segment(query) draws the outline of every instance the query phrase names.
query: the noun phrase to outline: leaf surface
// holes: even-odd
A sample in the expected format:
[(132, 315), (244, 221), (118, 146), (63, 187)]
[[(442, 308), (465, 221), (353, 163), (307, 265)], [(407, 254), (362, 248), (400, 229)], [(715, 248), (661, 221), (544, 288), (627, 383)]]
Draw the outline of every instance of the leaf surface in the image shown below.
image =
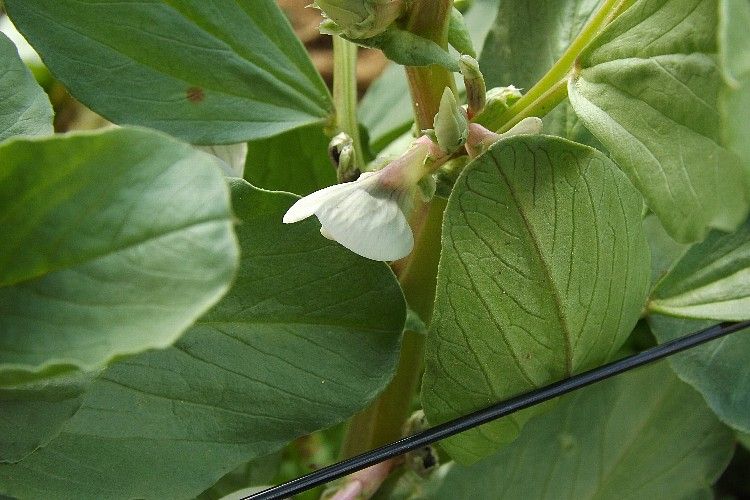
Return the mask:
[(80, 101), (115, 123), (141, 125), (161, 130), (195, 144), (231, 144), (275, 135), (307, 124), (322, 122), (331, 114), (330, 96), (322, 80), (274, 0), (169, 0), (109, 2), (94, 0), (10, 0), (4, 3), (14, 23), (40, 54), (51, 71)]
[(750, 179), (750, 125), (747, 119), (746, 110), (750, 109), (750, 33), (747, 28), (750, 24), (750, 2), (746, 0), (720, 0), (719, 49), (725, 83), (720, 98), (720, 107), (725, 141), (729, 148), (741, 157), (745, 168), (746, 179)]
[[(702, 394), (709, 406), (723, 422), (742, 432), (750, 433), (750, 366), (747, 361), (750, 357), (750, 329), (746, 329), (710, 343), (672, 357), (669, 361), (671, 367), (680, 378), (695, 388)], [(652, 330), (659, 343), (663, 343), (683, 335), (704, 329), (716, 324), (717, 320), (695, 320), (676, 318), (660, 315), (651, 315), (648, 320)]]
[(649, 305), (650, 312), (688, 318), (738, 321), (750, 319), (750, 220), (733, 233), (729, 234), (714, 231), (702, 242), (692, 246), (659, 282), (652, 293)]
[(615, 378), (566, 396), (553, 411), (527, 424), (518, 440), (483, 462), (470, 467), (455, 466), (449, 470), (435, 500), (470, 498), (478, 500), (543, 499), (548, 498), (614, 500), (654, 498), (666, 499), (703, 498), (729, 461), (733, 451), (733, 434), (718, 421), (696, 392), (676, 378), (664, 365), (657, 365)]
[(310, 126), (285, 133), (274, 138), (251, 141), (248, 146), (244, 177), (253, 185), (264, 189), (291, 192), (300, 195), (306, 195), (336, 183), (336, 170), (327, 154), (329, 141), (320, 126)]
[[(649, 255), (641, 224), (641, 197), (606, 156), (591, 148), (548, 136), (521, 137), (501, 141), (467, 167), (455, 186), (445, 213), (434, 317), (427, 342), (426, 365), (422, 397), (428, 420), (434, 425), (599, 364), (611, 357), (626, 339), (639, 317), (649, 279)], [(445, 442), (448, 450), (457, 459), (468, 463), (492, 452), (499, 445), (514, 440), (525, 419), (535, 411), (504, 419)]]
[(76, 371), (52, 376), (48, 376), (39, 381), (31, 381), (12, 388), (0, 388), (0, 406), (2, 413), (0, 420), (0, 463), (20, 461), (36, 449), (46, 444), (59, 433), (62, 426), (81, 406), (83, 393), (92, 377)]
[(21, 60), (14, 44), (4, 34), (0, 33), (0, 141), (16, 135), (48, 135), (53, 133), (52, 121), (53, 115), (52, 106), (42, 88), (38, 85), (30, 71)]
[(395, 277), (385, 264), (363, 259), (321, 236), (316, 220), (283, 226), (282, 216), (295, 200), (291, 195), (261, 191), (238, 179), (233, 181), (233, 208), (240, 221), (237, 230), (242, 249), (241, 267), (231, 292), (170, 348), (144, 353), (115, 363), (100, 375), (86, 393), (80, 410), (66, 423), (58, 437), (18, 464), (0, 466), (0, 491), (17, 497), (94, 498), (189, 498), (198, 495), (241, 464), (273, 452), (298, 436), (338, 423), (364, 407), (386, 386), (396, 366), (406, 307)]
[(168, 346), (227, 291), (237, 267), (238, 254), (227, 188), (215, 158), (159, 133), (135, 129), (118, 129), (105, 132), (9, 141), (0, 146), (0, 227), (5, 228), (0, 244), (0, 373), (0, 386), (43, 376), (40, 372), (73, 365), (87, 369), (101, 368), (114, 357)]
[(581, 54), (574, 74), (569, 83), (569, 96), (575, 110), (586, 126), (607, 149), (643, 195), (652, 211), (658, 216), (670, 235), (679, 242), (701, 241), (712, 228), (731, 231), (744, 221), (748, 210), (748, 190), (738, 158), (722, 146), (719, 105), (722, 81), (717, 52), (718, 0), (641, 0), (610, 24)]

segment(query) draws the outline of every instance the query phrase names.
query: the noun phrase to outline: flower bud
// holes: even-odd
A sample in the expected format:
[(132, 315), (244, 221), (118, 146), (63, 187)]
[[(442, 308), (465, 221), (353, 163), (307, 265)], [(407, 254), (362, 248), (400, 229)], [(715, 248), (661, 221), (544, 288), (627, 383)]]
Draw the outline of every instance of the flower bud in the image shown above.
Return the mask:
[(468, 114), (469, 118), (479, 114), (484, 108), (486, 104), (486, 87), (484, 79), (479, 67), (479, 63), (472, 57), (468, 55), (462, 55), (459, 60), (460, 69), (464, 80), (467, 96)]
[(377, 35), (385, 31), (393, 22), (404, 14), (407, 6), (407, 0), (316, 0), (312, 5), (321, 10), (329, 21), (323, 23), (324, 32), (338, 34), (353, 39), (366, 39)]
[(346, 133), (341, 132), (330, 141), (328, 149), (329, 158), (336, 169), (338, 182), (349, 182), (357, 179), (361, 173), (355, 163), (355, 153), (352, 139)]
[[(434, 447), (430, 446), (426, 446), (410, 452), (405, 455), (405, 464), (407, 468), (416, 473), (419, 477), (426, 478), (440, 466), (439, 455)], [(403, 436), (409, 436), (425, 430), (429, 427), (423, 410), (417, 410), (407, 421), (404, 425), (403, 432)]]
[(510, 86), (504, 87), (496, 87), (487, 91), (486, 96), (486, 103), (482, 112), (473, 117), (473, 121), (484, 126), (490, 126), (498, 121), (508, 108), (522, 97), (520, 90), (511, 84)]
[(476, 123), (469, 124), (469, 135), (466, 146), (467, 151), (470, 157), (474, 158), (483, 153), (495, 143), (501, 140), (518, 135), (534, 135), (542, 133), (543, 127), (543, 123), (541, 119), (537, 117), (526, 117), (506, 132), (499, 134), (495, 133)]
[(468, 120), (463, 109), (459, 107), (453, 94), (450, 88), (446, 87), (441, 99), (439, 110), (434, 119), (434, 132), (440, 149), (447, 155), (452, 154), (464, 145), (468, 136)]
[(477, 55), (472, 42), (471, 35), (461, 12), (457, 9), (453, 8), (450, 17), (448, 35), (448, 42), (453, 47), (461, 54), (466, 54), (473, 57)]

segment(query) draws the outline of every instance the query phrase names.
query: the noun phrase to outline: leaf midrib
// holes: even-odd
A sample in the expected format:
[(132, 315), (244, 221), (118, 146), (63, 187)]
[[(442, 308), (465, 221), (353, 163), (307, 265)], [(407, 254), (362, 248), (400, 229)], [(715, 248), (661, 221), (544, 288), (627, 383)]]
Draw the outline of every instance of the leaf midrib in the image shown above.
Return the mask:
[[(187, 84), (193, 84), (193, 82), (166, 72), (161, 68), (157, 66), (145, 63), (94, 37), (87, 33), (82, 32), (67, 24), (51, 18), (39, 12), (35, 11), (32, 15), (36, 15), (45, 19), (50, 22), (75, 33), (80, 36), (85, 38), (105, 47), (126, 59), (130, 60), (142, 67), (146, 68), (169, 79), (181, 81)], [(291, 86), (286, 82), (272, 74), (267, 69), (248, 60), (241, 58), (251, 64), (251, 66), (270, 76), (265, 79), (270, 82), (277, 81), (292, 90), (291, 94), (308, 102), (308, 104), (312, 103), (315, 108), (324, 111), (307, 96), (298, 89)], [(262, 102), (257, 99), (254, 99), (247, 95), (243, 95), (230, 92), (225, 89), (213, 87), (204, 86), (206, 89), (220, 94), (253, 102)], [(325, 117), (313, 115), (308, 115), (315, 118), (320, 119)], [(285, 107), (278, 106), (283, 109), (294, 109)], [(219, 39), (223, 44), (223, 40)]]
[[(534, 250), (543, 268), (543, 274), (545, 279), (548, 283), (552, 292), (553, 301), (556, 309), (558, 320), (562, 326), (565, 351), (565, 371), (567, 376), (572, 375), (573, 371), (572, 346), (572, 336), (563, 307), (559, 291), (555, 281), (553, 280), (549, 263), (547, 262), (541, 249), (539, 239), (521, 204), (516, 191), (509, 178), (505, 175), (499, 162), (494, 155), (489, 155), (498, 173), (507, 187), (524, 225), (529, 236)], [(534, 152), (530, 150), (533, 156)]]
[(72, 259), (66, 262), (60, 262), (43, 270), (36, 274), (19, 277), (18, 279), (0, 284), (0, 288), (19, 285), (29, 281), (42, 278), (48, 275), (65, 269), (82, 265), (122, 252), (149, 242), (173, 235), (177, 233), (201, 226), (218, 223), (231, 223), (229, 216), (210, 217), (172, 228), (156, 234), (151, 234), (129, 241), (125, 244), (115, 247), (106, 249), (106, 251), (94, 252), (80, 259)]

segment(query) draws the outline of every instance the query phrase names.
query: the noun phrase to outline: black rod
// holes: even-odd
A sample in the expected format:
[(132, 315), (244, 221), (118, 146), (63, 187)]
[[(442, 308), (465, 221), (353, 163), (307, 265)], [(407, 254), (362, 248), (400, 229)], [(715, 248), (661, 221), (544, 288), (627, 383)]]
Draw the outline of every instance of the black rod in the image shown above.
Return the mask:
[(692, 334), (684, 336), (560, 381), (512, 398), (489, 407), (441, 424), (373, 450), (323, 468), (288, 482), (243, 498), (241, 500), (274, 500), (286, 498), (392, 458), (428, 445), (518, 411), (547, 401), (608, 378), (653, 362), (749, 327), (750, 321), (723, 323)]

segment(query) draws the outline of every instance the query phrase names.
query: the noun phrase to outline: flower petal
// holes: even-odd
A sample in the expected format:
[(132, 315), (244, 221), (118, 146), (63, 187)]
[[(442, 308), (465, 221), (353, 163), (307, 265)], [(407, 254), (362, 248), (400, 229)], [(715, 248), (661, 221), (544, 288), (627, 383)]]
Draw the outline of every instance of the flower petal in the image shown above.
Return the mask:
[(379, 189), (376, 184), (370, 184), (348, 192), (334, 203), (324, 204), (316, 213), (325, 232), (351, 251), (369, 259), (381, 261), (390, 261), (400, 259), (410, 253), (414, 243), (412, 231), (400, 207), (400, 199), (402, 195), (399, 191)]
[(325, 228), (321, 226), (320, 231), (321, 235), (327, 239), (335, 241), (335, 239), (332, 235), (327, 232)]
[(517, 135), (533, 135), (540, 134), (543, 130), (543, 123), (541, 119), (537, 117), (526, 117), (506, 132), (500, 135), (501, 138), (511, 137)]
[(324, 204), (348, 191), (356, 188), (355, 182), (334, 185), (312, 193), (300, 199), (288, 209), (283, 218), (283, 223), (287, 224), (297, 222), (312, 216)]

